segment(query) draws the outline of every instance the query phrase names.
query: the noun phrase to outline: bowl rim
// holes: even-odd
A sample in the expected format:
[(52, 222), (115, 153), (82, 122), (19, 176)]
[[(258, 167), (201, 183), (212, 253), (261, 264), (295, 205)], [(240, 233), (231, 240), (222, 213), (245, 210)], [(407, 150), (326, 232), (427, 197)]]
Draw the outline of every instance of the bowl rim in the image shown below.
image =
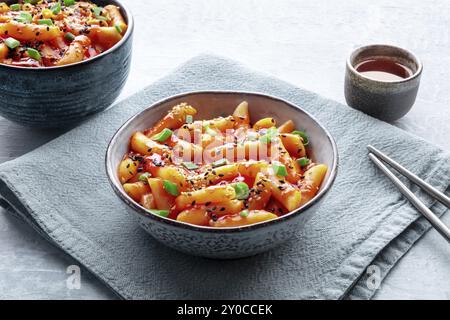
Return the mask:
[[(201, 90), (199, 91), (193, 91), (185, 92), (164, 98), (152, 104), (148, 107), (132, 116), (123, 124), (116, 131), (108, 144), (105, 156), (105, 165), (106, 173), (109, 182), (116, 195), (136, 212), (140, 215), (149, 219), (153, 219), (157, 222), (164, 223), (176, 228), (182, 228), (201, 232), (224, 233), (230, 233), (254, 230), (286, 221), (300, 214), (319, 202), (330, 189), (334, 183), (337, 173), (339, 160), (336, 142), (328, 130), (309, 113), (297, 105), (286, 100), (278, 97), (259, 92), (240, 91), (230, 90)], [(148, 213), (146, 209), (130, 198), (123, 190), (122, 186), (117, 184), (113, 179), (111, 175), (117, 175), (117, 168), (111, 168), (109, 165), (109, 160), (112, 156), (112, 147), (116, 142), (121, 133), (136, 119), (140, 117), (150, 109), (157, 107), (172, 100), (196, 94), (237, 94), (258, 96), (283, 103), (297, 111), (302, 111), (324, 131), (333, 151), (333, 160), (329, 177), (325, 184), (312, 200), (301, 207), (275, 219), (244, 226), (218, 228), (206, 226), (199, 226)]]
[[(410, 82), (415, 79), (422, 75), (423, 67), (423, 63), (416, 54), (409, 50), (399, 46), (392, 44), (373, 43), (373, 44), (362, 45), (355, 48), (348, 54), (346, 61), (346, 65), (348, 69), (354, 74), (359, 77), (367, 81), (379, 84), (387, 85), (394, 84), (398, 84)], [(365, 50), (369, 50), (375, 47), (386, 47), (400, 51), (410, 55), (413, 59), (417, 65), (417, 70), (410, 76), (406, 78), (400, 80), (386, 81), (378, 80), (367, 76), (357, 71), (353, 65), (352, 61), (356, 54), (359, 54)]]
[[(127, 30), (125, 34), (119, 42), (112, 47), (98, 55), (92, 58), (74, 63), (60, 66), (42, 67), (35, 67), (37, 68), (29, 67), (16, 66), (0, 63), (0, 68), (4, 68), (14, 70), (21, 70), (33, 72), (38, 72), (51, 71), (62, 70), (70, 68), (95, 62), (96, 60), (100, 59), (113, 52), (120, 48), (128, 39), (132, 34), (134, 30), (134, 19), (130, 9), (120, 0), (106, 0), (107, 2), (111, 2), (111, 4), (116, 4), (126, 13), (127, 23)], [(95, 4), (95, 0), (90, 0), (93, 1)]]

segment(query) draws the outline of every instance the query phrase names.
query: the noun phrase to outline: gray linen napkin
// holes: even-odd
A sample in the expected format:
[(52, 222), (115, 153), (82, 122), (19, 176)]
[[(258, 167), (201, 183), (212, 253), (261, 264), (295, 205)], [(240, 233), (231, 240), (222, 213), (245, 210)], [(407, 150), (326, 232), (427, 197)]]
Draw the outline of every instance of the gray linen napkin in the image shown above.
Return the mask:
[[(111, 109), (89, 120), (75, 129), (28, 154), (0, 166), (0, 194), (10, 207), (50, 241), (76, 259), (124, 298), (135, 299), (213, 299), (295, 299), (310, 298), (327, 299), (350, 298), (370, 298), (375, 290), (366, 274), (366, 269), (370, 264), (379, 267), (380, 280), (429, 226), (367, 158), (366, 144), (375, 145), (441, 190), (446, 190), (450, 182), (450, 155), (421, 139), (349, 108), (287, 83), (247, 69), (234, 62), (216, 56), (202, 55), (191, 60), (169, 75)], [(218, 261), (188, 256), (171, 250), (156, 242), (138, 226), (133, 217), (125, 212), (124, 205), (115, 195), (108, 184), (104, 167), (104, 156), (107, 144), (118, 127), (132, 115), (160, 99), (181, 92), (209, 89), (242, 90), (262, 92), (281, 97), (299, 105), (311, 113), (328, 128), (337, 141), (340, 155), (340, 165), (337, 180), (331, 192), (317, 213), (307, 224), (303, 233), (282, 247), (254, 257), (230, 261)], [(430, 208), (438, 214), (443, 214), (446, 209), (414, 188)]]

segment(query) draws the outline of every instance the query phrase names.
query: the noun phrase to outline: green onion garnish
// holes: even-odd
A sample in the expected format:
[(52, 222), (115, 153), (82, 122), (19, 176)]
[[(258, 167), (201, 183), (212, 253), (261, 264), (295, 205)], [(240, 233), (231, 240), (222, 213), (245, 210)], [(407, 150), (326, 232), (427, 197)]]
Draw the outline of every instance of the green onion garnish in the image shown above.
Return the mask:
[(216, 161), (211, 164), (213, 168), (214, 167), (219, 167), (227, 164), (228, 162), (226, 158), (221, 158), (223, 159), (220, 159)]
[(244, 210), (240, 212), (240, 216), (243, 217), (248, 217), (249, 213), (249, 210)]
[(53, 25), (53, 23), (52, 19), (39, 19), (38, 22), (39, 25), (49, 25), (49, 26)]
[(291, 134), (295, 134), (300, 136), (303, 140), (303, 145), (306, 146), (309, 144), (309, 139), (306, 133), (301, 131), (295, 130), (291, 132), (293, 133)]
[(163, 182), (163, 186), (166, 191), (170, 194), (174, 196), (178, 196), (179, 195), (179, 191), (176, 183), (174, 183), (168, 180), (164, 180)]
[(27, 48), (27, 53), (29, 57), (35, 60), (39, 61), (41, 60), (41, 56), (39, 52), (35, 49), (31, 48)]
[(21, 43), (17, 40), (11, 37), (10, 37), (8, 38), (7, 38), (4, 42), (7, 47), (11, 49), (13, 49), (19, 46), (20, 44)]
[(67, 32), (69, 33), (66, 33), (64, 37), (65, 37), (65, 39), (71, 42), (72, 41), (75, 39), (75, 35), (71, 34), (73, 33)]
[(21, 12), (17, 18), (16, 16), (16, 20), (19, 22), (24, 23), (30, 23), (32, 20), (32, 15), (30, 13), (26, 12)]
[(182, 164), (186, 169), (190, 170), (194, 170), (200, 168), (197, 165), (192, 162), (183, 162)]
[(19, 11), (21, 8), (20, 4), (16, 3), (18, 4), (14, 4), (10, 5), (11, 10), (15, 11)]
[(109, 19), (103, 16), (102, 15), (103, 7), (97, 7), (97, 6), (92, 9), (92, 10), (96, 18), (96, 19), (105, 21)]
[(193, 123), (193, 116), (191, 115), (187, 115), (186, 118), (186, 123), (189, 124)]
[(67, 6), (65, 7), (70, 6), (75, 4), (75, 0), (64, 0), (64, 5)]
[(150, 173), (148, 172), (144, 172), (146, 173), (141, 174), (138, 179), (141, 181), (146, 182), (148, 181), (146, 180), (150, 177)]
[(275, 175), (280, 176), (286, 176), (288, 175), (286, 167), (281, 163), (277, 161), (274, 161), (272, 164), (272, 165)]
[(248, 198), (250, 193), (249, 188), (247, 184), (243, 182), (240, 182), (232, 184), (232, 186), (234, 189), (236, 193), (236, 199), (240, 200), (244, 200)]
[(92, 10), (95, 16), (100, 16), (102, 12), (103, 8), (104, 7), (100, 7), (96, 6), (92, 8)]
[(169, 210), (160, 210), (152, 209), (148, 209), (147, 211), (152, 214), (158, 215), (163, 217), (167, 217), (170, 213)]
[(211, 136), (216, 136), (217, 134), (218, 133), (214, 130), (210, 128), (209, 124), (205, 124), (207, 125), (204, 125), (205, 131), (205, 133), (209, 134)]
[(277, 128), (273, 127), (267, 129), (266, 134), (261, 137), (260, 136), (260, 141), (263, 143), (267, 144), (274, 141), (275, 137), (278, 135), (278, 131)]
[(310, 161), (307, 157), (304, 157), (300, 158), (296, 160), (301, 167), (304, 167), (308, 165)]
[(35, 4), (40, 0), (26, 0), (23, 2), (31, 4)]
[(170, 138), (173, 133), (172, 130), (165, 128), (159, 133), (153, 136), (152, 139), (159, 142), (163, 142)]
[(114, 26), (116, 30), (119, 34), (121, 34), (123, 30), (122, 29), (120, 26), (120, 25), (117, 24)]
[(60, 13), (61, 11), (61, 3), (58, 1), (51, 9), (52, 13), (56, 15)]

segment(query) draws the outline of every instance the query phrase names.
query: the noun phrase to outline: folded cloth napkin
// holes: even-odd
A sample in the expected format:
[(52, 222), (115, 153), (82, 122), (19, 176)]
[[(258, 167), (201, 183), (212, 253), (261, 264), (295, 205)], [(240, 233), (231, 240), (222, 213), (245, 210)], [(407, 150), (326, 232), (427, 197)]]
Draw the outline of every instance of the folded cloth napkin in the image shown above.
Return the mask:
[[(370, 298), (376, 289), (376, 281), (372, 281), (366, 270), (376, 270), (380, 280), (429, 226), (400, 194), (386, 177), (376, 169), (367, 156), (366, 145), (373, 144), (442, 191), (448, 189), (450, 173), (450, 155), (421, 139), (345, 106), (279, 80), (247, 69), (232, 61), (209, 55), (202, 55), (191, 60), (169, 75), (111, 109), (89, 120), (75, 129), (28, 154), (0, 166), (0, 193), (4, 199), (1, 203), (17, 213), (50, 241), (73, 257), (123, 298), (132, 299), (303, 299)], [(328, 128), (337, 141), (340, 157), (338, 176), (333, 188), (320, 209), (295, 239), (278, 248), (254, 257), (229, 261), (218, 261), (189, 256), (169, 249), (153, 240), (124, 209), (124, 205), (113, 192), (107, 180), (104, 167), (104, 157), (107, 145), (114, 133), (128, 118), (160, 99), (182, 92), (209, 89), (254, 91), (281, 97), (302, 107)], [(416, 192), (435, 213), (443, 214), (446, 209), (415, 188)]]

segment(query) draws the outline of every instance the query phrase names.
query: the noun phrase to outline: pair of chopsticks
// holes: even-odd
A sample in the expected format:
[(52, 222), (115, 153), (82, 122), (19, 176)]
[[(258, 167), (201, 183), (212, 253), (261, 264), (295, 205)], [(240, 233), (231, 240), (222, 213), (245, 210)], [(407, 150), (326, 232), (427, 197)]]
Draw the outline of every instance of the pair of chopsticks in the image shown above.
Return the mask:
[(426, 192), (431, 196), (449, 208), (450, 208), (450, 198), (402, 166), (374, 147), (370, 145), (367, 147), (369, 151), (369, 157), (374, 163), (394, 184), (399, 190), (412, 204), (449, 243), (450, 241), (450, 229), (421, 201), (415, 196), (413, 192), (402, 183), (383, 162), (388, 164), (401, 174), (407, 178)]

